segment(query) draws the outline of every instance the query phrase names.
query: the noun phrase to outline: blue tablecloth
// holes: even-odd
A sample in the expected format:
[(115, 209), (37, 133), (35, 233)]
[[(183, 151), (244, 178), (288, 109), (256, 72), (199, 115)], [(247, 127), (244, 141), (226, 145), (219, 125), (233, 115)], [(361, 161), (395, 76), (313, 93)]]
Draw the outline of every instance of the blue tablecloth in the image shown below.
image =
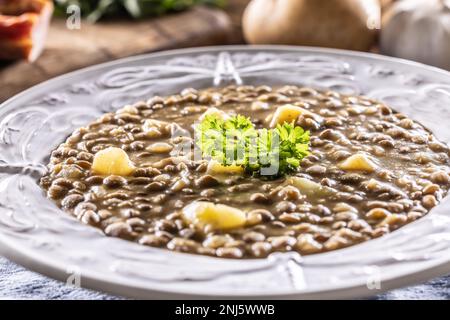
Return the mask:
[[(0, 257), (0, 299), (100, 299), (120, 299), (122, 298), (89, 290), (68, 286), (64, 283), (47, 278), (41, 275), (27, 270), (9, 261), (4, 258)], [(375, 299), (450, 299), (450, 274), (449, 276), (438, 278), (421, 285), (414, 286), (395, 290), (373, 297)]]

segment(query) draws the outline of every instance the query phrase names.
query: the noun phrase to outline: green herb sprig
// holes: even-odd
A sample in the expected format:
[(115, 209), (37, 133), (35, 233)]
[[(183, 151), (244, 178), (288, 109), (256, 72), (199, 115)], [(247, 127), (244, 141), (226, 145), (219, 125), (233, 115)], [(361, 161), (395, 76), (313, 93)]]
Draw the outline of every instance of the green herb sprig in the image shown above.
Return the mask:
[(81, 10), (81, 15), (91, 22), (95, 22), (104, 17), (116, 16), (125, 14), (135, 19), (151, 16), (158, 16), (170, 12), (181, 11), (189, 8), (195, 5), (203, 4), (221, 7), (225, 5), (226, 0), (54, 0), (55, 4), (56, 13), (61, 16), (66, 15), (67, 8), (71, 5), (77, 5)]
[[(225, 120), (213, 115), (208, 115), (196, 127), (196, 144), (200, 149), (203, 157), (209, 157), (226, 166), (233, 165), (242, 166), (247, 173), (273, 178), (293, 172), (299, 167), (302, 159), (309, 154), (309, 131), (305, 131), (302, 127), (296, 126), (292, 123), (284, 123), (273, 129), (256, 129), (250, 119), (241, 115), (234, 116)], [(269, 168), (276, 168), (276, 171), (264, 170)]]

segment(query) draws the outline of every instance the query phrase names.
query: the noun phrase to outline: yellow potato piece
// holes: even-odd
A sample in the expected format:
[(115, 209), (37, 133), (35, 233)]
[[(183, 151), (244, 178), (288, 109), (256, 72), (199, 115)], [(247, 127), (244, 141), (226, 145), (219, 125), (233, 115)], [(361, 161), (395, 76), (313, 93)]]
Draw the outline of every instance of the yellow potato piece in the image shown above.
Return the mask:
[(211, 107), (207, 109), (199, 118), (200, 121), (204, 120), (206, 116), (213, 115), (220, 119), (227, 120), (230, 116), (226, 113), (225, 112), (214, 107)]
[(96, 153), (93, 160), (92, 171), (97, 174), (102, 175), (113, 175), (126, 176), (131, 174), (134, 170), (134, 166), (130, 160), (126, 152), (119, 148), (114, 147), (110, 147)]
[(220, 163), (216, 161), (210, 161), (207, 168), (207, 173), (212, 175), (217, 174), (242, 175), (244, 171), (244, 169), (242, 166), (234, 165), (225, 166)]
[(117, 113), (122, 114), (138, 114), (139, 112), (139, 111), (136, 107), (129, 105), (128, 105), (124, 107), (123, 108), (118, 110)]
[(167, 143), (163, 142), (157, 142), (147, 147), (146, 150), (153, 153), (169, 153), (173, 148), (173, 146)]
[(309, 115), (315, 120), (319, 120), (319, 116), (314, 114), (308, 110), (291, 104), (287, 104), (281, 106), (277, 108), (272, 118), (270, 123), (270, 127), (274, 128), (278, 124), (282, 125), (284, 122), (291, 123), (292, 121), (296, 121), (298, 117), (304, 114)]
[(183, 208), (182, 212), (184, 219), (188, 222), (193, 224), (198, 227), (202, 228), (206, 226), (209, 226), (216, 230), (220, 230), (236, 228), (244, 226), (246, 222), (246, 213), (239, 209), (221, 204), (215, 204), (211, 202), (203, 201), (195, 201)]
[(351, 156), (338, 165), (339, 168), (350, 171), (352, 170), (370, 172), (368, 173), (375, 171), (377, 167), (375, 163), (367, 156), (363, 154), (356, 154)]
[(325, 194), (327, 193), (323, 186), (322, 185), (311, 180), (304, 178), (298, 177), (292, 176), (294, 177), (288, 177), (286, 181), (288, 185), (291, 185), (299, 189), (300, 192), (305, 195), (316, 195)]
[(168, 122), (152, 119), (146, 119), (143, 125), (143, 130), (146, 132), (156, 129), (160, 129), (158, 130), (165, 128), (165, 127), (170, 124)]

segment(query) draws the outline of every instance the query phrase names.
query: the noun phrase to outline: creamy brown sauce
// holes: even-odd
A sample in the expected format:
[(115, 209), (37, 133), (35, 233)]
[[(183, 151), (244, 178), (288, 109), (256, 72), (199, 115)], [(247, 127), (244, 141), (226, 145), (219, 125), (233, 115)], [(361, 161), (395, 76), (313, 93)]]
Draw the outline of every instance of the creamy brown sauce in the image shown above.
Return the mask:
[[(344, 96), (334, 92), (320, 92), (312, 89), (287, 86), (279, 88), (243, 86), (185, 91), (180, 94), (164, 98), (157, 97), (125, 108), (117, 113), (106, 114), (86, 127), (78, 129), (52, 153), (48, 173), (40, 182), (50, 198), (84, 223), (100, 228), (108, 235), (136, 241), (142, 244), (186, 252), (232, 258), (265, 257), (273, 251), (297, 251), (302, 254), (318, 253), (348, 246), (381, 236), (423, 216), (445, 196), (450, 184), (448, 147), (440, 142), (424, 127), (378, 102), (364, 97)], [(194, 143), (188, 138), (172, 138), (171, 131), (178, 130), (194, 133), (192, 126), (208, 108), (215, 107), (228, 113), (249, 116), (258, 128), (266, 127), (277, 107), (292, 103), (312, 112), (320, 118), (300, 116), (296, 123), (311, 132), (311, 154), (302, 160), (301, 168), (293, 175), (316, 183), (313, 190), (292, 183), (291, 176), (272, 180), (243, 176), (215, 176), (206, 172), (208, 161), (175, 161), (169, 153), (181, 143)], [(223, 204), (241, 209), (246, 213), (247, 221), (244, 227), (225, 230), (213, 230), (192, 225), (182, 217), (181, 210), (188, 204), (199, 200)], [(96, 176), (91, 169), (95, 153), (112, 146), (124, 149), (136, 167), (130, 176)], [(371, 159), (377, 168), (372, 172), (342, 169), (340, 164), (354, 154), (361, 154)], [(170, 123), (149, 134), (143, 123), (150, 118)]]

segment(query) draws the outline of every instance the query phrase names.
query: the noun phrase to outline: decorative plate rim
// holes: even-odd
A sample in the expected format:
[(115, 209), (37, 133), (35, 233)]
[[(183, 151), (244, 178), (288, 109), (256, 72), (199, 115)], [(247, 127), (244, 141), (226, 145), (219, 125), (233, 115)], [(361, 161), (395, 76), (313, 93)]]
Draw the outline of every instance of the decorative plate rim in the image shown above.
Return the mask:
[[(274, 295), (270, 292), (262, 292), (258, 294), (252, 292), (233, 294), (226, 290), (213, 292), (193, 291), (189, 288), (172, 290), (167, 288), (163, 285), (150, 288), (131, 281), (127, 284), (105, 275), (90, 270), (83, 272), (83, 286), (114, 293), (136, 297), (158, 295), (166, 297), (183, 297), (187, 296), (208, 298), (239, 297), (269, 297), (274, 296), (278, 298), (323, 298), (338, 297), (345, 298), (359, 296), (371, 295), (403, 285), (425, 280), (433, 276), (441, 275), (450, 270), (450, 255), (443, 260), (436, 259), (425, 268), (405, 275), (404, 271), (399, 271), (391, 276), (383, 278), (383, 286), (381, 290), (371, 291), (364, 287), (360, 280), (350, 281), (318, 290), (308, 288), (285, 290)], [(179, 49), (148, 54), (122, 59), (96, 65), (68, 73), (46, 81), (24, 91), (0, 104), (0, 118), (6, 106), (19, 103), (23, 99), (38, 93), (47, 87), (51, 87), (75, 78), (98, 71), (107, 70), (113, 70), (117, 67), (148, 60), (193, 54), (229, 52), (227, 53), (276, 51), (288, 53), (320, 54), (360, 59), (368, 59), (382, 63), (387, 62), (407, 66), (441, 75), (450, 81), (450, 72), (434, 67), (402, 59), (382, 56), (376, 54), (324, 48), (283, 46), (258, 45), (260, 46), (222, 46), (195, 48)], [(34, 270), (59, 279), (64, 279), (67, 274), (64, 270), (66, 266), (63, 262), (54, 260), (46, 260), (44, 256), (40, 257), (37, 251), (15, 242), (4, 234), (0, 233), (0, 252), (8, 258)], [(317, 254), (324, 259), (341, 255), (367, 244), (363, 243), (349, 248), (338, 250), (338, 254), (332, 252)], [(424, 217), (400, 229), (406, 235), (409, 229), (430, 219), (433, 212)], [(192, 256), (191, 254), (175, 253), (162, 249), (151, 248), (148, 252), (162, 251), (164, 255), (183, 255)], [(383, 242), (391, 236), (391, 234), (378, 239), (369, 241), (371, 245), (376, 243)], [(449, 202), (448, 196), (438, 208)], [(303, 258), (309, 260), (314, 260), (314, 256), (308, 257)], [(110, 239), (114, 241), (128, 242), (120, 239)], [(202, 258), (198, 259), (216, 259), (218, 258)], [(4, 210), (0, 206), (0, 213)], [(415, 277), (412, 282), (410, 277)], [(392, 234), (397, 234), (400, 230)]]
[(154, 58), (182, 54), (216, 51), (216, 52), (225, 51), (233, 51), (248, 50), (252, 51), (273, 50), (292, 50), (297, 51), (339, 54), (355, 57), (365, 57), (382, 61), (389, 61), (427, 69), (427, 70), (441, 73), (450, 77), (450, 72), (441, 68), (402, 58), (395, 57), (368, 52), (330, 48), (306, 46), (280, 45), (224, 45), (222, 46), (209, 46), (186, 48), (174, 49), (154, 52), (116, 59), (110, 61), (97, 64), (79, 69), (51, 78), (24, 90), (20, 92), (0, 103), (0, 108), (20, 98), (52, 83), (63, 79), (69, 77), (129, 62), (134, 62), (150, 58)]

